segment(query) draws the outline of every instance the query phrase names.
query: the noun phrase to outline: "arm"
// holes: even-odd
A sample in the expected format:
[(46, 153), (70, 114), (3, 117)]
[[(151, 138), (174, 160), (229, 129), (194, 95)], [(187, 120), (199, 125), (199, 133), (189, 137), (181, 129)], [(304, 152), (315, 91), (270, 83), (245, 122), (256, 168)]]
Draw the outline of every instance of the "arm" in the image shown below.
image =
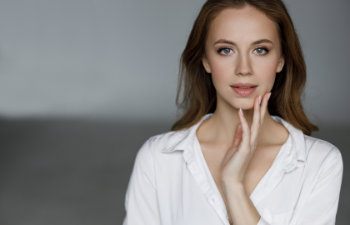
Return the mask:
[(231, 183), (228, 185), (223, 184), (223, 188), (226, 198), (227, 196), (229, 212), (232, 218), (233, 224), (257, 225), (259, 220), (260, 220), (260, 216), (258, 212), (246, 192), (243, 184), (238, 184)]
[(247, 167), (256, 149), (257, 141), (260, 128), (263, 122), (264, 117), (267, 110), (267, 103), (271, 93), (266, 93), (263, 98), (262, 103), (259, 95), (254, 102), (254, 108), (253, 119), (250, 129), (248, 123), (243, 114), (242, 110), (239, 111), (239, 116), (240, 122), (237, 126), (232, 146), (226, 153), (221, 166), (222, 168), (222, 179), (223, 189), (228, 201), (228, 212), (231, 217), (233, 224), (238, 225), (257, 225), (261, 219), (259, 214), (249, 197), (244, 188), (243, 182)]
[(150, 144), (151, 140), (146, 141), (137, 154), (132, 172), (126, 193), (125, 201), (125, 205), (126, 215), (123, 221), (123, 225), (141, 225), (146, 224), (159, 225), (160, 223), (159, 211), (157, 199), (156, 190), (154, 179), (154, 168), (153, 159), (151, 153)]

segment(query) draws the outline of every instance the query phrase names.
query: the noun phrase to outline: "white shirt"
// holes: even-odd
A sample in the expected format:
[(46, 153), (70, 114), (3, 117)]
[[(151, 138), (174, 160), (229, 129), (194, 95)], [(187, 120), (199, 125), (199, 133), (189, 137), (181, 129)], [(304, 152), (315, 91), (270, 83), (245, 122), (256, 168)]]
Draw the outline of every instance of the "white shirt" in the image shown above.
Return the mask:
[[(125, 197), (125, 203), (126, 215), (122, 225), (229, 225), (226, 207), (204, 158), (196, 135), (196, 131), (200, 124), (213, 114), (206, 114), (198, 123), (187, 129), (179, 131), (172, 131), (153, 136), (147, 140), (139, 150), (137, 154)], [(250, 198), (261, 217), (257, 225), (335, 225), (336, 216), (343, 174), (343, 162), (341, 153), (338, 148), (328, 142), (304, 134), (280, 117), (272, 116), (274, 120), (283, 124), (290, 133), (288, 139), (283, 145), (268, 171), (262, 178), (250, 196)]]

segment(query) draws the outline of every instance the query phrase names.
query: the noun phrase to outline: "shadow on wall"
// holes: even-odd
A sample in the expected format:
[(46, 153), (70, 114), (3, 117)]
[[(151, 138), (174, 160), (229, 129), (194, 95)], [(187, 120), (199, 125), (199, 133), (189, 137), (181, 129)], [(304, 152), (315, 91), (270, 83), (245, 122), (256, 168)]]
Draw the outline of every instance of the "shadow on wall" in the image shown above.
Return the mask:
[[(0, 224), (8, 225), (13, 224), (39, 225), (56, 224), (94, 225), (99, 224), (121, 224), (125, 214), (124, 207), (124, 201), (125, 193), (136, 154), (141, 145), (152, 135), (170, 130), (171, 123), (167, 124), (129, 124), (113, 121), (69, 120), (65, 119), (35, 120), (28, 119), (16, 120), (3, 120), (0, 123), (1, 140), (0, 145)], [(321, 131), (313, 135), (329, 141), (338, 147), (342, 152), (345, 165), (350, 157), (346, 150), (350, 148), (350, 141), (347, 135), (348, 127), (321, 127)], [(345, 170), (337, 221), (337, 225), (345, 225), (350, 219), (348, 214), (350, 205), (349, 179)]]

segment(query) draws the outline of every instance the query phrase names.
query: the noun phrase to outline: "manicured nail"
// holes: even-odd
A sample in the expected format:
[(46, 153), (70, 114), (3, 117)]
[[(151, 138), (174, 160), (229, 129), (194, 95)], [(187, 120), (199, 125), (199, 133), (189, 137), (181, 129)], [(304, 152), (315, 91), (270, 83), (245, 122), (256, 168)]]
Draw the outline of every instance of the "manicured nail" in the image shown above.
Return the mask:
[(259, 95), (258, 102), (259, 106), (261, 103), (261, 96)]
[(243, 112), (241, 108), (240, 108), (239, 112), (241, 116), (243, 116)]

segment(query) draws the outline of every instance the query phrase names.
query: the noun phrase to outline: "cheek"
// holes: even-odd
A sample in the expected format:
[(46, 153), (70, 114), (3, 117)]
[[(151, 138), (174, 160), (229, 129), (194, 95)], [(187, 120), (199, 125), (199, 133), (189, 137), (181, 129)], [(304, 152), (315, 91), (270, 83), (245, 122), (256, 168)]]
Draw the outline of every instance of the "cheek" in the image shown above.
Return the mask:
[(232, 58), (231, 60), (228, 56), (227, 58), (212, 57), (210, 60), (211, 69), (213, 81), (213, 83), (215, 79), (218, 82), (222, 81), (226, 81), (227, 83), (227, 79), (232, 79), (233, 73), (233, 67)]
[(270, 91), (273, 87), (275, 81), (276, 75), (274, 74), (272, 75), (267, 77), (268, 81), (267, 82), (267, 86), (268, 84), (267, 90), (269, 90)]
[(264, 76), (264, 81), (272, 87), (275, 79), (276, 77), (276, 71), (278, 63), (277, 60), (270, 60), (268, 61), (260, 61), (256, 63), (255, 72), (256, 74), (260, 74), (263, 78)]
[(226, 75), (226, 76), (230, 74), (230, 72), (232, 69), (232, 62), (228, 60), (217, 60), (213, 59), (211, 64), (212, 68), (212, 72), (213, 74), (221, 77)]
[(212, 74), (212, 81), (214, 86), (217, 91), (224, 90), (227, 85), (231, 83), (233, 79), (233, 75), (230, 72), (230, 68), (228, 67), (223, 66), (219, 66), (217, 67), (213, 67)]

